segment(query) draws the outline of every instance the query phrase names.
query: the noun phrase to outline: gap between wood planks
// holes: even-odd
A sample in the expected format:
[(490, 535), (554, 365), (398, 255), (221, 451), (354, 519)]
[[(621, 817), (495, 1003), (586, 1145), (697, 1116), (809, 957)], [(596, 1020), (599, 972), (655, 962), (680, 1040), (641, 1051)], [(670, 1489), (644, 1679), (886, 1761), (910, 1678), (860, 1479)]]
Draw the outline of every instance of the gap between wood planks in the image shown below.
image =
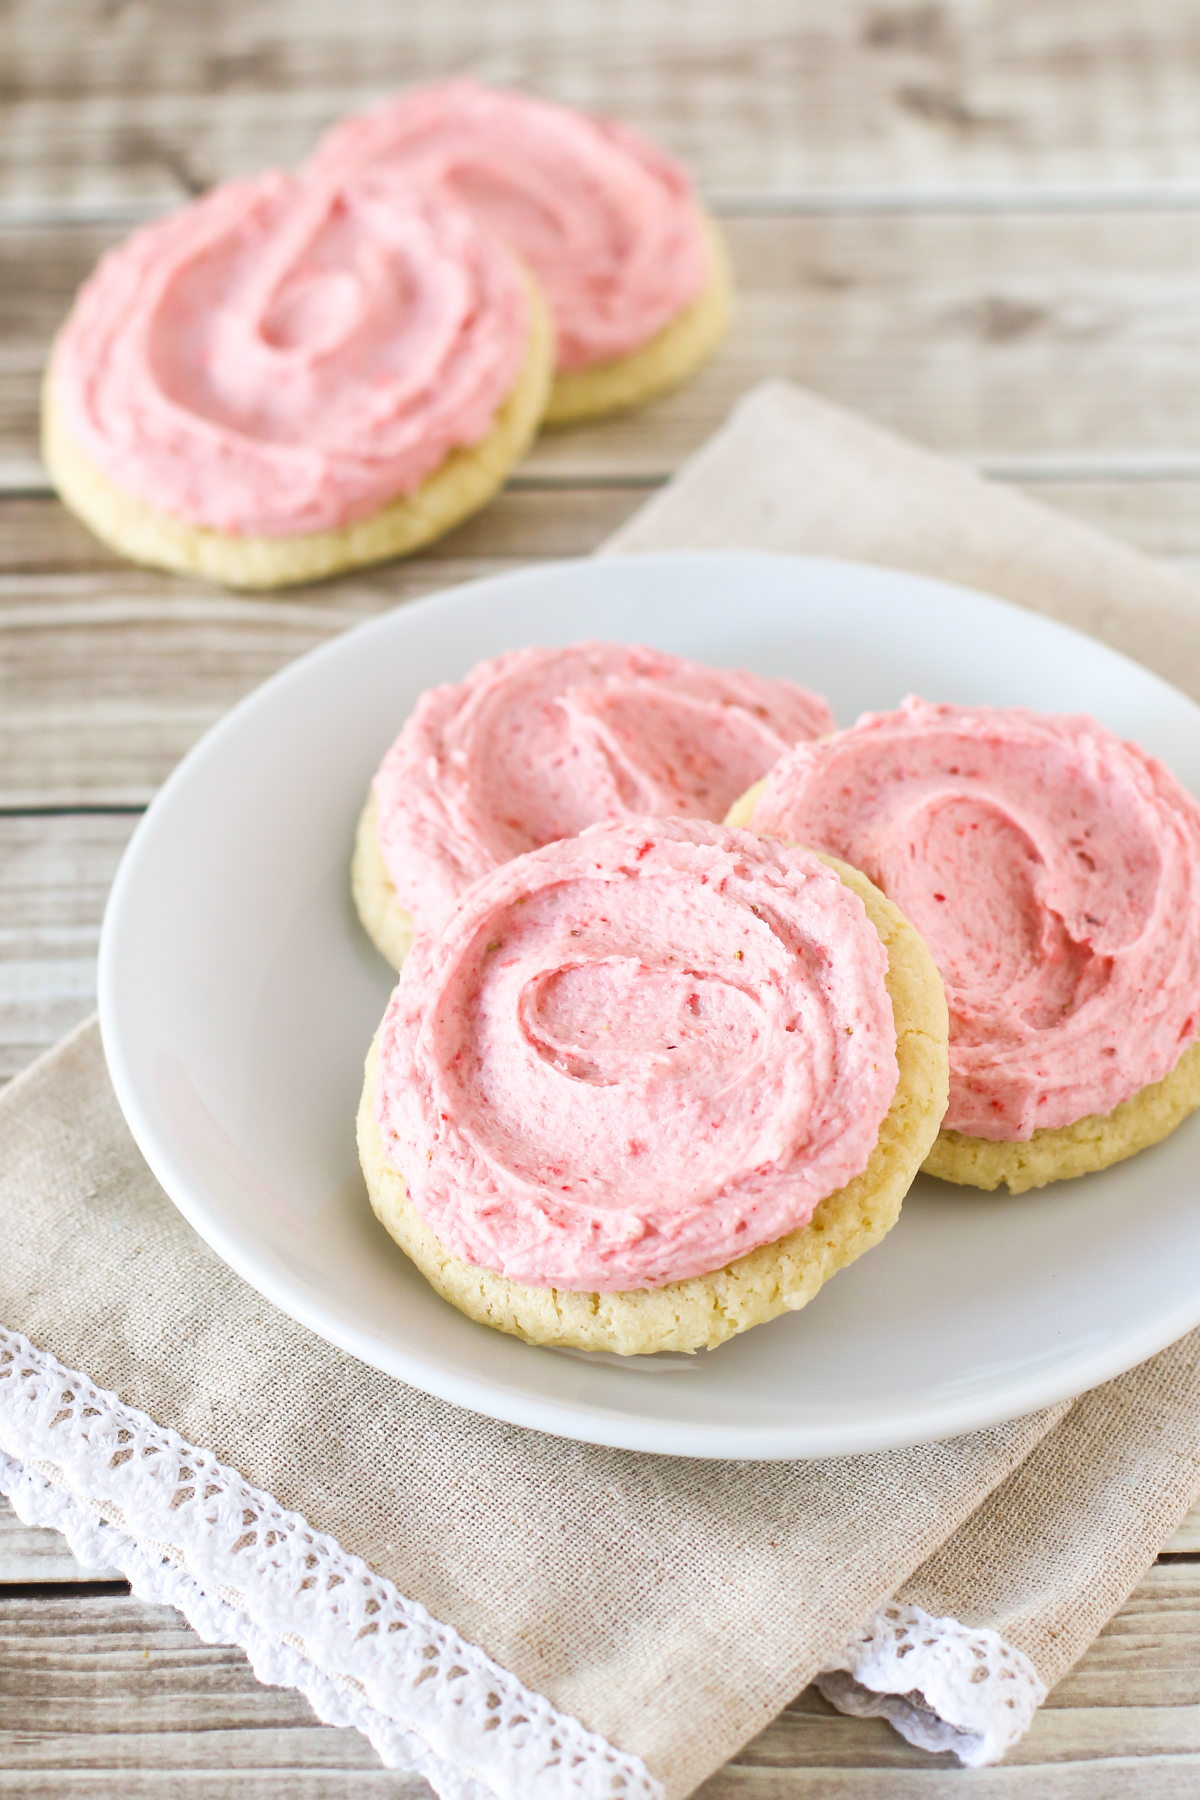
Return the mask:
[[(1047, 213), (1193, 212), (1200, 209), (1200, 183), (1147, 183), (1123, 185), (1015, 185), (991, 188), (919, 187), (898, 188), (878, 187), (767, 191), (711, 191), (702, 197), (707, 208), (720, 219), (761, 216), (826, 216), (835, 214), (954, 213), (963, 215), (1018, 212)], [(0, 230), (50, 228), (88, 224), (134, 228), (185, 206), (193, 196), (182, 192), (169, 199), (146, 201), (0, 201)]]

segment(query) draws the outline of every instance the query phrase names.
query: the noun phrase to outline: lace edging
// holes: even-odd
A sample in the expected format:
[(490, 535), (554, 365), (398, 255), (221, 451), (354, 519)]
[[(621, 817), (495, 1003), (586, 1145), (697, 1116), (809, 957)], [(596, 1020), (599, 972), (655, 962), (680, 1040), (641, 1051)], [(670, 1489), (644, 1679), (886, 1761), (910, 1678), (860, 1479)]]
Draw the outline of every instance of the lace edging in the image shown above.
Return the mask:
[(261, 1681), (298, 1689), (327, 1723), (356, 1726), (369, 1738), (385, 1765), (418, 1773), (446, 1800), (663, 1800), (663, 1789), (638, 1758), (618, 1751), (431, 1617), (363, 1562), (215, 1459), (0, 1326), (0, 1484), (26, 1523), (50, 1525), (65, 1533), (77, 1558), (87, 1566), (120, 1568), (139, 1597), (176, 1606), (205, 1640), (241, 1646)]
[(1026, 1731), (1048, 1691), (1030, 1660), (989, 1627), (970, 1629), (952, 1618), (934, 1618), (918, 1607), (894, 1601), (873, 1614), (839, 1656), (816, 1680), (820, 1692), (842, 1712), (863, 1717), (883, 1716), (908, 1742), (932, 1752), (951, 1751), (964, 1766), (977, 1767), (997, 1762)]

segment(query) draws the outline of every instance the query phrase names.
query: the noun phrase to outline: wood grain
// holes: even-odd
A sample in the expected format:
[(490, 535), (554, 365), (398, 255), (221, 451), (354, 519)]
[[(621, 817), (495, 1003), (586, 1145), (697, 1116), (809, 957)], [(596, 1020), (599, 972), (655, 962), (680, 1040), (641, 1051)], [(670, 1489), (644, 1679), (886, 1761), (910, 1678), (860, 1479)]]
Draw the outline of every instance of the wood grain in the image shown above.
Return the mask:
[[(470, 579), (470, 573), (538, 559), (589, 554), (639, 508), (660, 482), (613, 479), (597, 486), (519, 476), (486, 508), (415, 559), (289, 594), (302, 604), (354, 588), (410, 598), (448, 580)], [(1195, 474), (1146, 474), (1116, 478), (1054, 472), (1026, 477), (1002, 467), (995, 477), (1051, 507), (1127, 541), (1148, 554), (1182, 566), (1200, 559), (1200, 464)], [(51, 494), (0, 495), (0, 605), (55, 591), (50, 583), (42, 590), (16, 577), (116, 571), (135, 583), (146, 579), (92, 536)], [(151, 575), (157, 589), (200, 597), (220, 592), (199, 581), (177, 583)]]
[[(0, 817), (0, 1078), (8, 1079), (95, 1009), (96, 958), (102, 912), (117, 864), (136, 821), (136, 815)], [(4, 1573), (14, 1551), (4, 1532), (0, 1514), (0, 1579), (41, 1580), (45, 1575)]]
[(358, 1732), (322, 1726), (294, 1690), (262, 1686), (237, 1649), (205, 1645), (172, 1609), (123, 1598), (72, 1595), (61, 1599), (5, 1599), (0, 1592), (0, 1794), (102, 1794), (310, 1795), (342, 1800), (362, 1792), (394, 1800), (429, 1800), (433, 1790), (419, 1778), (382, 1769), (369, 1744)]
[[(69, 1776), (87, 1774), (87, 1793), (237, 1793), (275, 1791), (259, 1782), (290, 1775), (303, 1795), (319, 1775), (334, 1784), (312, 1789), (322, 1795), (349, 1795), (351, 1774), (372, 1792), (423, 1800), (430, 1790), (410, 1777), (383, 1774), (360, 1735), (319, 1726), (298, 1694), (258, 1685), (239, 1651), (202, 1645), (171, 1610), (127, 1598), (72, 1595), (59, 1600), (0, 1599), (0, 1768), (0, 1793), (34, 1792), (33, 1779), (53, 1775), (55, 1793), (75, 1791)], [(1155, 1567), (1054, 1696), (1001, 1768), (965, 1777), (948, 1760), (906, 1746), (883, 1722), (844, 1719), (809, 1688), (701, 1790), (704, 1800), (832, 1795), (844, 1800), (896, 1794), (923, 1797), (951, 1791), (1064, 1800), (1085, 1793), (1077, 1781), (1083, 1764), (1092, 1794), (1132, 1792), (1187, 1794), (1200, 1760), (1200, 1564)], [(1149, 1771), (1145, 1788), (1123, 1787), (1132, 1769)], [(148, 1785), (117, 1789), (117, 1777)]]
[(98, 209), (170, 203), (230, 175), (301, 158), (335, 117), (404, 82), (461, 72), (528, 86), (566, 102), (629, 116), (689, 162), (707, 191), (776, 193), (884, 187), (986, 192), (1005, 185), (1168, 186), (1200, 179), (1200, 150), (1193, 124), (1200, 104), (1200, 20), (1189, 0), (1095, 0), (1085, 8), (1069, 0), (1003, 5), (977, 0), (759, 0), (751, 8), (704, 0), (682, 8), (672, 0), (504, 0), (504, 5), (332, 6), (316, 0), (203, 0), (163, 15), (148, 6), (80, 0), (18, 0), (0, 12), (0, 194), (13, 207)]
[[(399, 577), (416, 593), (422, 577), (435, 583), (446, 579), (443, 565), (479, 563), (491, 568), (506, 560), (583, 555), (591, 551), (634, 512), (650, 490), (646, 485), (615, 483), (601, 487), (509, 485), (490, 505), (405, 564), (386, 571), (367, 571), (356, 578), (361, 582), (381, 581), (390, 592)], [(110, 569), (128, 572), (130, 564), (104, 546), (54, 498), (44, 493), (0, 497), (0, 538), (3, 554), (0, 594), (20, 591), (7, 577), (20, 574), (64, 573)], [(206, 592), (202, 583), (187, 584), (192, 592)]]

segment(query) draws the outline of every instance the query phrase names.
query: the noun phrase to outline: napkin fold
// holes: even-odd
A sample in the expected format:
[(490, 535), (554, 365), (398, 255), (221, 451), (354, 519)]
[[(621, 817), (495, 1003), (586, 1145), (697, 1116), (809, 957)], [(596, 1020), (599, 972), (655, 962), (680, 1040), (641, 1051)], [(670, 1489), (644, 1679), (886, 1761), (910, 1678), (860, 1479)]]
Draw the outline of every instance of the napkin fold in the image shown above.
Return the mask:
[[(944, 1444), (803, 1463), (708, 1463), (576, 1445), (467, 1414), (370, 1370), (279, 1314), (226, 1268), (184, 1222), (145, 1167), (114, 1101), (94, 1023), (86, 1024), (1, 1095), (0, 1484), (24, 1519), (63, 1528), (82, 1561), (124, 1568), (139, 1594), (175, 1603), (207, 1638), (242, 1644), (262, 1679), (299, 1687), (323, 1718), (363, 1729), (388, 1765), (419, 1771), (446, 1800), (683, 1800), (816, 1675), (837, 1706), (888, 1717), (913, 1741), (975, 1763), (996, 1760), (1142, 1575), (1200, 1487), (1200, 1332), (1083, 1399)], [(1132, 552), (780, 382), (752, 392), (701, 454), (608, 545), (608, 551), (707, 546), (799, 550), (890, 563), (982, 587), (1090, 630), (1200, 694), (1197, 593)]]

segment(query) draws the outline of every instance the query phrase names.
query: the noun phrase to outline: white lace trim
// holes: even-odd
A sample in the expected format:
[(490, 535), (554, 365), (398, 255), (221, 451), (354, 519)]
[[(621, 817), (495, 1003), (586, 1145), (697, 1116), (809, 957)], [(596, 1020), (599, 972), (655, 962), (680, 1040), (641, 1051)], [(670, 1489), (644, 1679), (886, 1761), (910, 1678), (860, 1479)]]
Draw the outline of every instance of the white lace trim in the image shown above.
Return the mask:
[(121, 1569), (140, 1598), (176, 1606), (205, 1640), (239, 1645), (261, 1681), (299, 1689), (324, 1721), (356, 1727), (367, 1736), (386, 1765), (423, 1775), (444, 1800), (663, 1800), (663, 1789), (638, 1758), (619, 1752), (428, 1615), (331, 1538), (200, 1450), (0, 1326), (0, 1484), (24, 1521), (62, 1530), (82, 1564)]
[(969, 1629), (952, 1618), (935, 1619), (918, 1607), (893, 1601), (868, 1620), (832, 1666), (818, 1676), (819, 1691), (841, 1711), (858, 1716), (882, 1716), (909, 1742), (927, 1751), (952, 1751), (963, 1765), (975, 1767), (996, 1763), (1025, 1732), (1048, 1692), (1029, 1659), (990, 1628)]
[[(386, 1766), (418, 1773), (446, 1800), (663, 1800), (663, 1790), (638, 1758), (617, 1751), (436, 1621), (363, 1562), (204, 1452), (0, 1326), (0, 1487), (24, 1521), (62, 1531), (82, 1565), (120, 1569), (141, 1599), (174, 1605), (206, 1641), (239, 1645), (261, 1681), (300, 1690), (323, 1721), (363, 1731)], [(973, 1630), (895, 1601), (874, 1615), (817, 1681), (822, 1694), (843, 1713), (885, 1717), (909, 1742), (931, 1751), (951, 1751), (968, 1767), (996, 1762), (1027, 1729), (1047, 1690), (1029, 1660), (989, 1628)]]

